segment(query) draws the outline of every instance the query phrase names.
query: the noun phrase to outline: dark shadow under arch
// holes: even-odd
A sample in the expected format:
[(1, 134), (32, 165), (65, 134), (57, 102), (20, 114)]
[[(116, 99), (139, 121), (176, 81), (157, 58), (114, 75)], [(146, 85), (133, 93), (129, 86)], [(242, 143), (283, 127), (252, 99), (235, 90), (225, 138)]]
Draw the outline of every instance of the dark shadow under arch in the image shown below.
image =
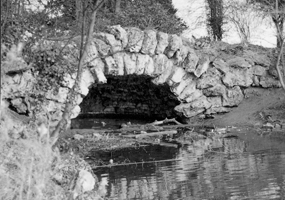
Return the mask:
[(90, 89), (88, 94), (80, 105), (81, 109), (81, 112), (78, 118), (114, 117), (113, 118), (117, 117), (121, 118), (125, 117), (155, 119), (160, 120), (162, 119), (176, 117), (178, 116), (174, 109), (174, 107), (180, 104), (175, 95), (170, 90), (168, 84), (156, 85), (150, 81), (154, 78), (144, 75), (109, 76), (107, 77), (107, 83), (94, 85)]

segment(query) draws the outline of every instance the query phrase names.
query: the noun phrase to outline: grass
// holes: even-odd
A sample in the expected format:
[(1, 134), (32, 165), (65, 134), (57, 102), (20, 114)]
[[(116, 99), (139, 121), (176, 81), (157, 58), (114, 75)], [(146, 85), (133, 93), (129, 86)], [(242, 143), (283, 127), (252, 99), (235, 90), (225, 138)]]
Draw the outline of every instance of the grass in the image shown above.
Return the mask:
[[(58, 153), (53, 152), (51, 146), (48, 142), (43, 142), (34, 137), (23, 139), (19, 138), (17, 139), (13, 139), (8, 136), (9, 134), (8, 129), (3, 121), (1, 121), (0, 130), (0, 199), (10, 200), (43, 200), (45, 199), (50, 200), (57, 199), (55, 200), (66, 199), (63, 189), (57, 185), (52, 180), (52, 170), (56, 164), (56, 161), (59, 157)], [(30, 135), (37, 135), (36, 131), (26, 127), (24, 131), (29, 131)]]

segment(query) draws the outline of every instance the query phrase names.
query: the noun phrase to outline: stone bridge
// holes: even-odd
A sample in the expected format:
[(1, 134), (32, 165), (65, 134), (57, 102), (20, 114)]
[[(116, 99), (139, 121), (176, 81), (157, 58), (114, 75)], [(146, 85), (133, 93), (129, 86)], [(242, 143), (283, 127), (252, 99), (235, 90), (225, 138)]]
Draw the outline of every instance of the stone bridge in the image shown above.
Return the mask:
[[(95, 82), (100, 83), (106, 83), (106, 75), (122, 76), (134, 74), (139, 75), (147, 75), (152, 77), (152, 82), (157, 85), (163, 84), (167, 84), (172, 92), (180, 103), (174, 109), (188, 118), (198, 115), (210, 115), (218, 113), (228, 112), (231, 107), (237, 106), (245, 97), (244, 89), (248, 87), (281, 87), (275, 75), (274, 66), (272, 59), (265, 51), (257, 51), (258, 48), (252, 49), (238, 45), (229, 45), (221, 42), (212, 44), (207, 46), (201, 41), (192, 42), (185, 38), (151, 30), (147, 30), (143, 31), (137, 28), (126, 28), (124, 29), (119, 26), (114, 26), (110, 28), (109, 33), (99, 33), (94, 35), (94, 38), (88, 52), (87, 67), (83, 75), (82, 94), (85, 95), (88, 93), (88, 87)], [(205, 46), (199, 48), (199, 44)]]
[[(107, 76), (145, 75), (151, 77), (151, 81), (157, 85), (168, 85), (172, 93), (180, 103), (173, 109), (177, 112), (188, 118), (196, 116), (202, 117), (219, 113), (229, 112), (231, 108), (239, 105), (246, 96), (246, 88), (251, 87), (261, 87), (265, 88), (274, 87), (280, 87), (274, 68), (272, 56), (268, 54), (268, 50), (255, 47), (245, 47), (241, 45), (231, 45), (221, 42), (207, 44), (201, 40), (191, 41), (185, 38), (175, 35), (171, 35), (153, 30), (147, 30), (143, 31), (137, 28), (123, 28), (118, 25), (110, 28), (107, 33), (95, 33), (92, 42), (88, 49), (88, 55), (86, 61), (86, 65), (83, 71), (79, 94), (76, 100), (77, 105), (73, 112), (72, 118), (75, 118), (80, 112), (80, 104), (85, 96), (89, 93), (90, 86), (97, 84), (103, 84), (107, 82)], [(73, 76), (67, 74), (64, 78), (65, 82), (65, 86), (61, 87), (57, 93), (50, 92), (46, 96), (51, 102), (47, 107), (50, 113), (53, 113), (53, 117), (59, 119), (69, 90), (74, 82)], [(14, 103), (14, 107), (18, 106)]]

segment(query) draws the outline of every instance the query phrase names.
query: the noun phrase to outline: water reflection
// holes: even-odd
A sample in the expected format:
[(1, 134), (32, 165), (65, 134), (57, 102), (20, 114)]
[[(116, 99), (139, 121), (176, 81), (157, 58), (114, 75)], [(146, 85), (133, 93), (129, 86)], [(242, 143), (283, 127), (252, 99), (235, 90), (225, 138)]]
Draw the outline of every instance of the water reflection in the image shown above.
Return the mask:
[[(248, 140), (241, 140), (236, 138), (232, 138), (214, 141), (208, 139), (200, 141), (191, 145), (182, 147), (171, 152), (174, 159), (169, 161), (134, 165), (120, 166), (109, 168), (102, 168), (94, 169), (100, 180), (108, 181), (106, 197), (109, 199), (179, 199), (195, 200), (197, 199), (214, 200), (231, 199), (229, 200), (258, 199), (285, 199), (285, 142), (280, 140), (270, 140), (256, 135)], [(266, 143), (263, 148), (259, 146), (255, 151), (252, 146), (258, 146), (257, 141), (260, 144)], [(165, 158), (165, 153), (161, 151), (161, 155)]]

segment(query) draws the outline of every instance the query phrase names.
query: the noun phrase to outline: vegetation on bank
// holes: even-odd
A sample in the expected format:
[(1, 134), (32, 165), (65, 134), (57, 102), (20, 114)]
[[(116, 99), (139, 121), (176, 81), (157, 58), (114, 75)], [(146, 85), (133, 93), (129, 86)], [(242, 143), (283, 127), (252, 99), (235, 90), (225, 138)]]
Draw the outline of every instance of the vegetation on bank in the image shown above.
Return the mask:
[[(1, 111), (2, 111), (0, 128), (1, 132), (0, 137), (0, 183), (1, 181), (0, 190), (0, 199), (4, 199), (9, 200), (9, 199), (30, 200), (46, 199), (48, 200), (52, 199), (56, 200), (61, 199), (66, 199), (65, 191), (52, 180), (52, 176), (53, 170), (60, 158), (58, 152), (52, 150), (47, 137), (40, 138), (39, 135), (43, 133), (44, 130), (37, 129), (37, 124), (32, 124), (25, 126), (18, 126), (9, 116), (2, 104)], [(15, 126), (22, 129), (20, 133), (13, 126)]]

